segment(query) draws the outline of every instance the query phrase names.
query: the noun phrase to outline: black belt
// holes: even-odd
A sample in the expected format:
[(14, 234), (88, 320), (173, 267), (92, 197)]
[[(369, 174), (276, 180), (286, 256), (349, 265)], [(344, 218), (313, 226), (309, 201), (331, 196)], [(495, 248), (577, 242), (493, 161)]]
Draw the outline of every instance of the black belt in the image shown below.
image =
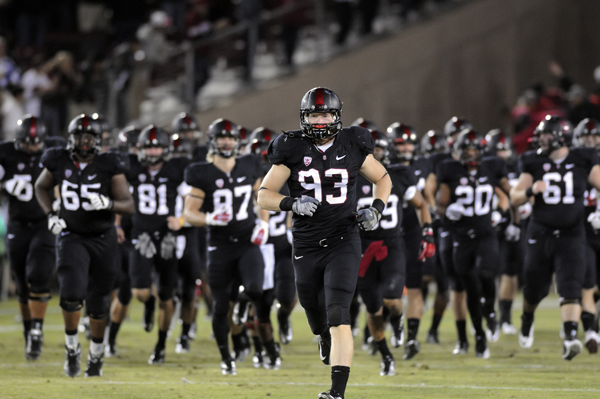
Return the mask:
[(325, 248), (338, 243), (344, 240), (344, 236), (345, 237), (353, 236), (351, 235), (356, 233), (352, 231), (347, 231), (344, 233), (324, 238), (313, 241), (300, 241), (294, 240), (294, 247), (300, 247), (304, 248), (308, 247), (321, 248)]

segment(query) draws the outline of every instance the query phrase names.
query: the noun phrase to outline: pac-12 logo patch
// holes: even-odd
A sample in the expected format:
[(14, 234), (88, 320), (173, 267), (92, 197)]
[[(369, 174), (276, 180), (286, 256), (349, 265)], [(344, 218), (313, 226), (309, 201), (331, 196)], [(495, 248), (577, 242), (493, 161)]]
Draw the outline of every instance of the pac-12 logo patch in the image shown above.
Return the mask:
[(309, 166), (312, 161), (312, 157), (304, 157), (304, 162), (305, 166)]
[(463, 185), (467, 185), (468, 183), (468, 179), (466, 177), (462, 177), (460, 180), (460, 184)]
[(217, 179), (215, 182), (216, 186), (220, 188), (222, 188), (224, 184), (224, 183), (223, 179)]
[(545, 172), (548, 172), (550, 170), (551, 166), (549, 163), (545, 163), (544, 165), (543, 163), (543, 168)]
[(144, 174), (140, 174), (138, 177), (139, 181), (142, 183), (144, 183), (146, 180), (146, 175)]
[(72, 171), (70, 169), (66, 169), (68, 170), (65, 170), (65, 177), (68, 178), (72, 175)]
[(23, 163), (19, 163), (17, 166), (18, 170), (21, 171), (25, 168), (25, 164)]
[(370, 186), (366, 185), (365, 184), (362, 188), (362, 190), (364, 194), (368, 194), (370, 192), (371, 188)]

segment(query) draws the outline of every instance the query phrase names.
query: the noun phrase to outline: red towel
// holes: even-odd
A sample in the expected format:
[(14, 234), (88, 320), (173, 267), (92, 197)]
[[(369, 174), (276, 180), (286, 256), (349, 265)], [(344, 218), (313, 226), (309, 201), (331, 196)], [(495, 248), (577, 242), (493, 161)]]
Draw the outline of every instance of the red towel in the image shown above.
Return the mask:
[(385, 259), (388, 255), (388, 248), (383, 245), (383, 240), (375, 241), (370, 244), (363, 255), (360, 263), (359, 272), (359, 277), (364, 277), (366, 272), (373, 260), (381, 261)]

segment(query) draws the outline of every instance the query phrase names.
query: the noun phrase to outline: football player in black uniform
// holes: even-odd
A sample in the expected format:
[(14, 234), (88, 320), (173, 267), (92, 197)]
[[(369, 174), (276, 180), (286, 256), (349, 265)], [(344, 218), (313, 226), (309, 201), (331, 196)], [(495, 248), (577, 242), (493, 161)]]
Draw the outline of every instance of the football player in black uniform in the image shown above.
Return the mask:
[[(596, 307), (594, 295), (600, 274), (600, 233), (600, 211), (598, 211), (598, 191), (588, 183), (584, 196), (586, 237), (586, 263), (587, 267), (583, 284), (581, 322), (586, 337), (584, 343), (589, 353), (597, 353), (600, 340), (597, 323), (595, 323), (596, 313)], [(593, 119), (586, 118), (579, 123), (574, 131), (576, 145), (600, 151), (600, 122)]]
[(166, 340), (174, 308), (173, 297), (177, 282), (176, 232), (182, 227), (181, 221), (175, 216), (176, 199), (179, 194), (186, 195), (187, 191), (183, 182), (185, 169), (189, 163), (188, 158), (175, 158), (167, 160), (170, 147), (170, 135), (164, 130), (153, 125), (149, 125), (141, 131), (137, 142), (138, 156), (130, 155), (130, 168), (126, 175), (133, 190), (133, 195), (136, 206), (136, 210), (133, 216), (132, 241), (134, 248), (130, 270), (131, 285), (133, 296), (145, 304), (145, 331), (151, 330), (155, 299), (151, 291), (153, 269), (158, 276), (157, 287), (159, 300), (158, 341), (148, 361), (149, 365), (164, 363)]
[[(130, 259), (133, 252), (133, 246), (131, 243), (132, 215), (128, 214), (116, 215), (115, 223), (119, 248), (118, 262), (120, 266), (120, 271), (116, 286), (117, 291), (112, 300), (107, 338), (105, 348), (105, 357), (113, 357), (117, 356), (116, 338), (122, 323), (127, 315), (132, 296), (131, 283), (129, 272)], [(128, 126), (121, 131), (118, 136), (119, 142), (117, 146), (118, 150), (126, 156), (126, 154), (137, 154), (137, 140), (141, 131), (133, 126)]]
[[(462, 285), (456, 275), (452, 255), (453, 250), (450, 229), (450, 224), (448, 220), (443, 218), (438, 230), (438, 256), (444, 273), (448, 279), (449, 286), (452, 292), (452, 309), (454, 314), (458, 338), (458, 344), (452, 354), (465, 354), (468, 348), (466, 328), (467, 307), (466, 304), (466, 294)], [(472, 125), (465, 119), (454, 116), (446, 122), (444, 129), (444, 139), (439, 141), (446, 142), (446, 152), (438, 152), (431, 154), (429, 158), (430, 164), (429, 174), (426, 182), (426, 186), (431, 188), (432, 192), (436, 194), (438, 187), (438, 182), (436, 176), (437, 166), (443, 161), (447, 159), (457, 158), (457, 154), (452, 151), (452, 146), (458, 135), (464, 129), (472, 128)], [(434, 312), (432, 324), (428, 332), (427, 342), (439, 343), (438, 332), (438, 328), (443, 315), (438, 309)]]
[[(92, 337), (85, 376), (102, 376), (104, 332), (110, 304), (110, 294), (116, 278), (117, 236), (114, 224), (114, 213), (132, 213), (135, 207), (124, 174), (128, 167), (127, 159), (113, 152), (98, 154), (101, 143), (101, 127), (90, 116), (82, 114), (71, 121), (68, 128), (69, 142), (67, 149), (50, 149), (41, 157), (44, 168), (35, 185), (35, 191), (38, 202), (48, 217), (48, 228), (57, 237), (57, 267), (60, 286), (60, 305), (63, 310), (66, 338), (66, 358), (64, 369), (66, 376), (75, 377), (80, 373), (81, 346), (78, 341), (77, 328), (84, 299), (89, 313)], [(60, 210), (57, 214), (52, 208), (53, 189), (58, 184), (61, 198)]]
[[(429, 173), (429, 163), (426, 158), (414, 155), (417, 143), (417, 132), (410, 126), (396, 121), (387, 128), (388, 137), (392, 140), (395, 156), (399, 164), (406, 166), (406, 170), (412, 175), (416, 182), (415, 186), (420, 195), (415, 195), (411, 203), (416, 207), (408, 207), (408, 200), (402, 201), (403, 210), (402, 228), (405, 244), (406, 272), (406, 285), (408, 296), (408, 304), (406, 309), (408, 334), (403, 360), (411, 360), (420, 350), (420, 345), (417, 340), (417, 336), (423, 311), (423, 298), (422, 288), (424, 277), (427, 272), (427, 283), (432, 280), (435, 273), (435, 258), (433, 257), (435, 250), (433, 231), (431, 224), (431, 217), (428, 204), (434, 201), (431, 187), (426, 187), (426, 178)], [(425, 249), (433, 252), (423, 252), (423, 241), (421, 235), (422, 228), (421, 223), (425, 229), (423, 238), (429, 239)], [(398, 347), (403, 343), (398, 339), (394, 339), (394, 333), (391, 342), (394, 347)], [(416, 213), (415, 208), (421, 208), (420, 214)], [(393, 332), (395, 326), (391, 317)], [(425, 200), (423, 205), (418, 205)], [(394, 181), (394, 173), (391, 180)], [(431, 236), (425, 234), (431, 232)], [(419, 200), (420, 196), (424, 200)]]
[(581, 315), (582, 286), (586, 269), (586, 259), (584, 217), (584, 194), (588, 182), (596, 189), (600, 189), (600, 169), (597, 151), (593, 148), (569, 148), (573, 132), (571, 124), (564, 118), (548, 115), (537, 127), (534, 133), (539, 142), (539, 150), (524, 153), (519, 160), (521, 173), (518, 183), (511, 191), (511, 203), (519, 206), (535, 196), (531, 221), (529, 222), (524, 270), (524, 304), (521, 328), (519, 334), (519, 344), (524, 348), (531, 348), (534, 340), (534, 312), (543, 298), (547, 295), (555, 272), (558, 293), (561, 299), (561, 317), (564, 329), (563, 359), (570, 360), (582, 351), (583, 345), (577, 337), (578, 322)]
[(27, 360), (37, 360), (42, 352), (43, 334), (43, 324), (47, 303), (51, 297), (50, 287), (55, 264), (55, 238), (47, 229), (45, 214), (34, 197), (33, 184), (43, 169), (40, 159), (46, 145), (46, 127), (36, 116), (25, 115), (18, 123), (15, 141), (0, 143), (0, 176), (4, 190), (9, 195), (7, 246), (12, 276), (16, 284), (20, 310), (23, 322), (26, 347), (25, 353)]
[(208, 226), (208, 276), (213, 296), (213, 332), (222, 358), (221, 369), (224, 375), (237, 373), (236, 366), (229, 351), (228, 337), (230, 329), (228, 318), (229, 300), (238, 286), (234, 281), (239, 281), (244, 288), (245, 294), (252, 300), (260, 326), (259, 331), (269, 357), (263, 366), (268, 369), (277, 369), (281, 367), (281, 357), (272, 336), (272, 328), (270, 324), (270, 304), (266, 303), (263, 293), (264, 271), (264, 262), (259, 246), (268, 240), (268, 211), (261, 210), (258, 222), (254, 209), (254, 199), (262, 180), (263, 173), (259, 158), (252, 155), (236, 158), (240, 141), (240, 136), (238, 126), (226, 119), (218, 119), (209, 126), (209, 162), (196, 163), (187, 168), (185, 175), (186, 182), (193, 188), (185, 200), (184, 219), (193, 225)]
[[(507, 194), (510, 190), (505, 163), (497, 157), (482, 158), (485, 141), (484, 137), (471, 129), (464, 129), (455, 140), (453, 147), (460, 160), (447, 159), (438, 165), (436, 172), (439, 189), (437, 193), (437, 211), (449, 220), (453, 249), (453, 264), (458, 278), (467, 294), (467, 303), (476, 337), (476, 357), (489, 358), (486, 335), (482, 326), (482, 310), (487, 320), (490, 340), (495, 340), (497, 330), (494, 311), (496, 296), (495, 278), (497, 272), (498, 244), (496, 232), (493, 228), (508, 212), (508, 199)], [(493, 210), (494, 193), (500, 198), (499, 210)]]
[[(357, 283), (360, 260), (360, 240), (356, 224), (365, 230), (373, 230), (379, 221), (391, 190), (391, 180), (386, 170), (373, 156), (374, 142), (368, 130), (358, 127), (342, 128), (341, 118), (342, 104), (338, 96), (329, 89), (319, 87), (309, 90), (303, 97), (300, 108), (300, 130), (288, 132), (272, 142), (268, 151), (269, 160), (273, 165), (265, 178), (259, 194), (259, 205), (268, 210), (293, 212), (293, 258), (299, 302), (304, 307), (312, 333), (319, 336), (319, 351), (322, 362), (332, 365), (332, 385), (329, 392), (322, 392), (318, 397), (322, 399), (334, 399), (343, 398), (349, 375), (353, 349), (353, 338), (350, 326), (350, 305)], [(359, 210), (357, 215), (356, 183), (359, 172), (373, 183), (372, 204), (369, 208)], [(290, 190), (290, 196), (283, 196), (280, 192), (286, 181)]]

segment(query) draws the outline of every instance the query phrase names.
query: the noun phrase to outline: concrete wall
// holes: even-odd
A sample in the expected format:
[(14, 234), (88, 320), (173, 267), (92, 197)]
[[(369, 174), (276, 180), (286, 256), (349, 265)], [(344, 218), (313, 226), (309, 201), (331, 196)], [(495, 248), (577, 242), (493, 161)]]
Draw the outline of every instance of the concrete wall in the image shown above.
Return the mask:
[(453, 114), (468, 118), (482, 133), (494, 127), (508, 128), (509, 124), (502, 112), (503, 107), (513, 105), (521, 92), (534, 82), (556, 83), (548, 71), (548, 61), (556, 59), (574, 79), (588, 87), (593, 87), (592, 71), (600, 62), (600, 36), (598, 32), (600, 0), (481, 0), (473, 1), (454, 11), (408, 29), (356, 51), (342, 55), (323, 65), (303, 69), (294, 77), (275, 83), (272, 88), (256, 92), (233, 102), (228, 106), (210, 110), (199, 115), (203, 128), (218, 117), (225, 117), (250, 128), (265, 126), (278, 130), (297, 128), (299, 104), (304, 93), (314, 86), (325, 86), (337, 92), (344, 103), (342, 118), (345, 126), (360, 116), (371, 120), (383, 128), (396, 121), (412, 124), (421, 133), (433, 128), (440, 129)]

